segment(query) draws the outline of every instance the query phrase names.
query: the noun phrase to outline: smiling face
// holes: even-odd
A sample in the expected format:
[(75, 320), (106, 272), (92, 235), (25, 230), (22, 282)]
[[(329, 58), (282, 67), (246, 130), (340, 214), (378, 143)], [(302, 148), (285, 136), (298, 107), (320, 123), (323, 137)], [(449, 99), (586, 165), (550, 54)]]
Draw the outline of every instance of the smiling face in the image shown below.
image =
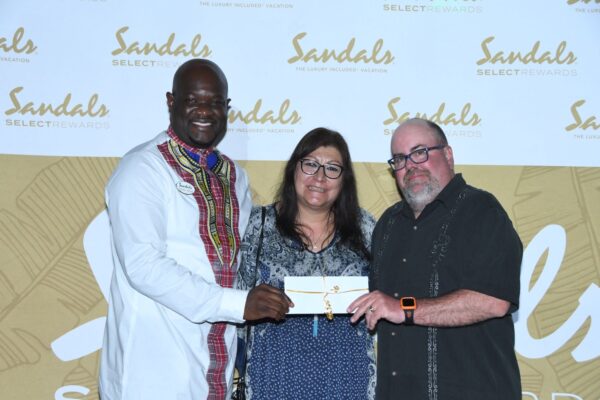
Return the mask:
[[(396, 181), (405, 199), (413, 210), (417, 217), (427, 204), (431, 203), (450, 181), (454, 175), (454, 166), (453, 155), (451, 147), (447, 146), (439, 150), (430, 150), (428, 159), (425, 163), (416, 164), (409, 159), (404, 168), (395, 172)], [(434, 132), (425, 124), (416, 122), (403, 124), (396, 130), (392, 139), (391, 149), (392, 155), (402, 154), (406, 155), (420, 148), (431, 147), (442, 144)]]
[(169, 110), (171, 126), (179, 138), (188, 145), (199, 148), (207, 148), (216, 145), (224, 137), (227, 127), (227, 114), (229, 102), (227, 95), (227, 83), (224, 75), (216, 64), (203, 60), (192, 60), (181, 66), (175, 75), (172, 93), (167, 93), (167, 102)]
[[(342, 177), (335, 179), (328, 178), (324, 174), (323, 168), (320, 168), (315, 175), (308, 175), (303, 172), (299, 161), (296, 165), (294, 179), (294, 183), (297, 196), (299, 209), (309, 209), (313, 211), (330, 211), (341, 190), (343, 181)], [(303, 158), (315, 161), (321, 165), (328, 164), (334, 164), (344, 167), (341, 154), (335, 147), (327, 146), (321, 146)]]

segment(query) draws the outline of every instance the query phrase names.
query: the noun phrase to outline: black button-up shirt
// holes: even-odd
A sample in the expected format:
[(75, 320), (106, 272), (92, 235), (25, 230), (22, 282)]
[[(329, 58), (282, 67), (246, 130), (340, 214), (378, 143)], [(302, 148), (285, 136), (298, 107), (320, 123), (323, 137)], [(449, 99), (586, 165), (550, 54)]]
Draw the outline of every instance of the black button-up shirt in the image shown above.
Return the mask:
[[(441, 296), (460, 289), (468, 289), (509, 301), (512, 313), (518, 308), (520, 266), (522, 254), (522, 244), (506, 213), (493, 195), (467, 185), (458, 173), (432, 203), (425, 208), (417, 219), (407, 203), (401, 202), (387, 210), (378, 222), (373, 235), (373, 269), (370, 279), (371, 289), (381, 291), (396, 298), (407, 296), (422, 298)], [(514, 329), (511, 315), (466, 326), (436, 329), (420, 326), (407, 326), (380, 321), (377, 327), (378, 339), (378, 354), (377, 399), (504, 400), (521, 399), (520, 377), (514, 349)], [(448, 226), (444, 235), (440, 234), (444, 225)], [(434, 241), (438, 244), (434, 251)]]

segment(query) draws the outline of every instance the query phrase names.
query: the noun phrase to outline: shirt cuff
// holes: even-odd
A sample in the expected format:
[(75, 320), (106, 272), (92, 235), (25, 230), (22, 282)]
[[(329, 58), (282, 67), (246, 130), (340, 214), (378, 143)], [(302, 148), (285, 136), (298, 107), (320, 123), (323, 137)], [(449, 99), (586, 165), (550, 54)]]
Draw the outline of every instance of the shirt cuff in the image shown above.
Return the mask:
[(225, 320), (236, 323), (242, 323), (246, 321), (243, 318), (248, 291), (228, 288), (223, 288), (223, 300), (221, 306), (221, 315), (223, 315)]

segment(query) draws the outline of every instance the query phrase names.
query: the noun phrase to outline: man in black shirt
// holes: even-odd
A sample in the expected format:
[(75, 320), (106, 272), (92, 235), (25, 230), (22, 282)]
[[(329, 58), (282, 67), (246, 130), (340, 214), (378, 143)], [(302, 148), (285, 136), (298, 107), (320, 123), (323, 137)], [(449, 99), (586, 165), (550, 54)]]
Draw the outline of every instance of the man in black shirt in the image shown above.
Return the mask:
[(364, 315), (369, 329), (377, 329), (378, 344), (377, 399), (442, 400), (521, 400), (520, 374), (514, 350), (514, 329), (511, 314), (518, 309), (520, 267), (522, 255), (522, 244), (507, 214), (492, 194), (466, 184), (461, 174), (454, 174), (453, 152), (441, 128), (430, 121), (415, 118), (402, 123), (394, 133), (391, 146), (392, 157), (389, 161), (404, 200), (386, 210), (378, 222), (373, 235), (372, 248), (373, 262), (370, 280), (371, 292), (358, 298), (348, 308), (354, 323)]

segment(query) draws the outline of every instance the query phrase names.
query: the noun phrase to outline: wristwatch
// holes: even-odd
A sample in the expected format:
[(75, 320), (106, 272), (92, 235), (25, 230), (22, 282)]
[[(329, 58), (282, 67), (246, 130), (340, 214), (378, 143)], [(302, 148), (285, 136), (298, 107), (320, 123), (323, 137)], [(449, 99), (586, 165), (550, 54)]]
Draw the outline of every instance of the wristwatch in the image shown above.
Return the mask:
[(403, 311), (405, 315), (405, 319), (404, 324), (407, 325), (414, 325), (414, 321), (413, 317), (414, 315), (414, 311), (416, 308), (416, 299), (413, 297), (402, 297), (400, 300), (400, 306)]

